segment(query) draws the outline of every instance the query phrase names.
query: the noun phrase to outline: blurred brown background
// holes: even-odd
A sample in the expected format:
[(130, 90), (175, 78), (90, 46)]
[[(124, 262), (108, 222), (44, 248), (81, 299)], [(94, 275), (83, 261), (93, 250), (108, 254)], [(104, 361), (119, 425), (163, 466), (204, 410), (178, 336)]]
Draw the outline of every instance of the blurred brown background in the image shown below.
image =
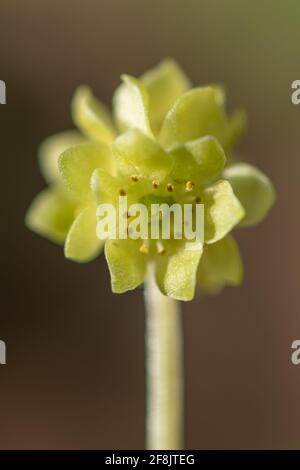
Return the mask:
[(79, 265), (65, 260), (61, 249), (24, 228), (24, 214), (33, 197), (44, 185), (36, 160), (37, 146), (44, 137), (71, 126), (69, 103), (75, 87), (82, 83), (90, 84), (98, 96), (109, 104), (121, 73), (140, 74), (166, 56), (176, 58), (195, 83), (219, 82), (226, 86), (230, 109), (242, 104), (249, 115), (249, 128), (240, 148), (247, 159), (261, 168), (274, 180), (279, 200), (264, 224), (237, 233), (245, 264), (245, 281), (240, 289), (227, 288), (219, 297), (202, 297), (184, 306), (186, 385), (186, 447), (195, 449), (300, 448), (300, 369), (290, 363), (291, 341), (300, 338), (299, 279), (299, 190), (300, 108), (290, 103), (290, 82), (300, 78), (299, 62), (300, 50), (300, 3), (296, 0), (142, 0), (0, 0), (0, 78), (7, 83), (7, 105), (0, 107), (1, 205), (1, 291), (0, 337), (7, 342), (7, 366), (0, 366), (0, 448), (138, 449), (144, 446), (144, 392), (143, 307), (141, 290), (121, 296), (111, 294), (108, 270), (103, 256), (91, 264)]

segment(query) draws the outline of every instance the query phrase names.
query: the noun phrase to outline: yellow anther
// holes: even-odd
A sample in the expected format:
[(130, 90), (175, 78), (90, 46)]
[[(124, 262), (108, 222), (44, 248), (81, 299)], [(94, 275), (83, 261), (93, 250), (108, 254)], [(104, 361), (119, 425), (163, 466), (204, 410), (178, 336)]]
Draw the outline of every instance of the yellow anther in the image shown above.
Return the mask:
[(194, 182), (189, 180), (190, 181), (186, 181), (185, 185), (185, 189), (188, 191), (192, 191), (195, 185)]
[(166, 251), (163, 245), (160, 241), (157, 241), (156, 244), (157, 250), (157, 254), (162, 255), (166, 252)]
[(144, 254), (148, 254), (149, 252), (149, 247), (144, 243), (139, 247), (139, 251)]
[(140, 179), (141, 178), (137, 175), (131, 175), (131, 180), (134, 182), (138, 182)]

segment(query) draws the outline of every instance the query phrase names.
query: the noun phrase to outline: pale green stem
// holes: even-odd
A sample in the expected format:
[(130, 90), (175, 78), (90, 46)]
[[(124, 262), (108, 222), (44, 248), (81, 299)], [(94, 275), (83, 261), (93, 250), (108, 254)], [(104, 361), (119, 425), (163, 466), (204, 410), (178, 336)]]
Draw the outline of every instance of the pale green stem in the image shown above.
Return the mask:
[(149, 273), (145, 285), (146, 329), (146, 383), (147, 387), (146, 420), (146, 448), (153, 450), (176, 450), (183, 449), (183, 382), (182, 337), (181, 312), (179, 302), (162, 295), (154, 282), (152, 274)]

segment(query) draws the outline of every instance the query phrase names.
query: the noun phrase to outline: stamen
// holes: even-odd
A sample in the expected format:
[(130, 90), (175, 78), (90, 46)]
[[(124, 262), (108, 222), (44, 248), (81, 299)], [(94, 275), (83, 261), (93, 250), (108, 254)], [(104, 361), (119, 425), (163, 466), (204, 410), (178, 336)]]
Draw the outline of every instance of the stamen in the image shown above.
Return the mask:
[(162, 255), (163, 255), (166, 251), (161, 241), (157, 241), (156, 244), (157, 250), (157, 254)]
[(195, 185), (193, 181), (189, 180), (190, 181), (186, 181), (185, 185), (185, 189), (188, 191), (192, 191)]
[(144, 254), (149, 254), (149, 247), (147, 243), (145, 242), (139, 247), (139, 251)]
[(126, 191), (124, 189), (120, 189), (119, 191), (119, 195), (122, 196), (126, 196)]
[(138, 182), (140, 179), (141, 178), (137, 175), (131, 175), (131, 180), (134, 182)]
[(168, 192), (172, 192), (174, 190), (174, 186), (170, 183), (168, 183), (167, 186), (167, 190)]
[(160, 186), (160, 185), (159, 181), (155, 180), (153, 180), (152, 183), (153, 188), (156, 189)]

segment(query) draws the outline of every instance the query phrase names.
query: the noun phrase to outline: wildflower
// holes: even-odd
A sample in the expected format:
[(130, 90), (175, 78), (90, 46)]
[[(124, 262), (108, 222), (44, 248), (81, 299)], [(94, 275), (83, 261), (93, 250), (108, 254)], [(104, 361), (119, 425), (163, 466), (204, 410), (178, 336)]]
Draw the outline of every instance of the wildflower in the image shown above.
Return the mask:
[[(105, 245), (105, 254), (111, 275), (112, 291), (119, 293), (135, 288), (143, 283), (148, 265), (153, 264), (157, 284), (163, 294), (179, 300), (192, 300), (197, 284), (208, 290), (217, 290), (227, 284), (236, 285), (242, 281), (242, 263), (237, 245), (230, 232), (237, 226), (251, 226), (262, 220), (274, 202), (274, 190), (270, 181), (261, 171), (246, 163), (226, 163), (234, 144), (240, 135), (245, 123), (244, 113), (238, 110), (229, 118), (225, 112), (224, 92), (220, 87), (214, 86), (191, 88), (190, 82), (175, 62), (168, 59), (138, 79), (125, 75), (113, 98), (113, 119), (103, 104), (97, 101), (87, 87), (80, 87), (75, 94), (72, 105), (73, 120), (80, 132), (69, 131), (47, 139), (40, 149), (41, 170), (50, 186), (37, 196), (27, 214), (26, 221), (30, 228), (56, 242), (64, 243), (65, 257), (79, 262), (88, 261), (96, 257)], [(204, 242), (199, 244), (196, 250), (186, 250), (184, 240), (167, 240), (98, 239), (96, 232), (97, 219), (96, 210), (99, 203), (111, 203), (117, 208), (120, 195), (128, 197), (128, 204), (142, 203), (148, 206), (154, 203), (204, 204)]]

